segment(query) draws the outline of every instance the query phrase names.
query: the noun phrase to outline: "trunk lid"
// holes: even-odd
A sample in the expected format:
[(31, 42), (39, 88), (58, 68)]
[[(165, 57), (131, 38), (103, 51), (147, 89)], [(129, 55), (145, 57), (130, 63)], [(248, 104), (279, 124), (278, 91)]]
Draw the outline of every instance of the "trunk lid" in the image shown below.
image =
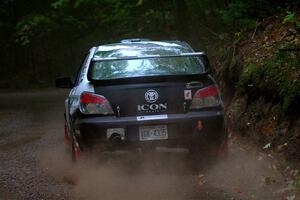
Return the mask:
[(144, 82), (140, 81), (136, 83), (134, 82), (110, 85), (95, 85), (95, 93), (106, 97), (110, 103), (113, 109), (115, 114), (122, 117), (127, 116), (160, 115), (165, 114), (186, 113), (193, 98), (193, 94), (198, 90), (212, 83), (211, 79), (206, 76), (200, 79), (194, 80), (179, 80), (175, 81), (165, 80), (161, 80), (157, 82)]

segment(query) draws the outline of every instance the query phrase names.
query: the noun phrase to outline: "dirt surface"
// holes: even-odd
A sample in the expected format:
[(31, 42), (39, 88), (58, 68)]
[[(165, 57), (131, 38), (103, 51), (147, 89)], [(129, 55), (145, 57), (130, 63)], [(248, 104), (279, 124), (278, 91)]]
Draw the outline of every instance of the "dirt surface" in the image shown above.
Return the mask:
[(101, 155), (103, 159), (90, 159), (80, 163), (75, 166), (71, 164), (66, 153), (63, 142), (63, 105), (67, 90), (34, 92), (26, 93), (0, 93), (0, 199), (89, 199), (93, 200), (100, 199), (110, 200), (125, 199), (131, 200), (144, 199), (184, 200), (201, 199), (218, 199), (222, 200), (245, 199), (278, 199), (297, 200), (296, 194), (289, 178), (278, 164), (277, 160), (273, 156), (250, 145), (246, 142), (242, 142), (235, 137), (231, 137), (230, 142), (229, 157), (212, 165), (205, 163), (197, 170), (192, 166), (185, 151), (166, 152), (149, 155), (118, 153), (111, 155)]

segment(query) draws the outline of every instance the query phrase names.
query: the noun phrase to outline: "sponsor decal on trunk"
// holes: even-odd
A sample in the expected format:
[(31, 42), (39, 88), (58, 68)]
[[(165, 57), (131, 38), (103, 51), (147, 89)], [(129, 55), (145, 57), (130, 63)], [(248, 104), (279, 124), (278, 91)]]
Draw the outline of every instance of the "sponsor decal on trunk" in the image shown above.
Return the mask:
[(167, 103), (155, 103), (158, 99), (159, 96), (157, 91), (153, 90), (154, 89), (150, 89), (145, 92), (145, 99), (148, 103), (149, 104), (138, 105), (137, 107), (139, 112), (148, 113), (152, 113), (159, 112), (167, 110)]
[(138, 105), (138, 111), (141, 112), (149, 112), (147, 113), (159, 112), (167, 110), (167, 103), (161, 103), (157, 104), (148, 104)]
[(146, 91), (145, 95), (145, 99), (148, 103), (152, 103), (156, 102), (159, 96), (157, 92), (158, 91), (156, 91), (152, 89), (151, 89), (147, 91)]
[(190, 90), (184, 90), (184, 99), (187, 100), (192, 100), (192, 91)]

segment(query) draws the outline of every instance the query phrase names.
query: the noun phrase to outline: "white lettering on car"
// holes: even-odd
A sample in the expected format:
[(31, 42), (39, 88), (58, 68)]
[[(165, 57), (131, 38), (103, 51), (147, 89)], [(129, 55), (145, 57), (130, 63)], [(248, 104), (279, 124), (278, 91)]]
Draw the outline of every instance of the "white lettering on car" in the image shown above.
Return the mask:
[(139, 112), (158, 112), (167, 110), (167, 103), (162, 103), (158, 104), (148, 104), (138, 105), (137, 107)]

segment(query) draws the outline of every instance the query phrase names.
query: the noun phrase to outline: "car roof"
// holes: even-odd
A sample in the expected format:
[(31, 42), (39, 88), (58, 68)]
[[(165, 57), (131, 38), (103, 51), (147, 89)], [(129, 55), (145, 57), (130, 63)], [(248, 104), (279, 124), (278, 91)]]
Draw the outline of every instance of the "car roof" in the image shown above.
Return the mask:
[(153, 41), (146, 39), (128, 39), (124, 40), (120, 41), (122, 42), (109, 44), (101, 45), (96, 47), (96, 52), (99, 51), (108, 51), (122, 49), (129, 49), (148, 48), (146, 47), (153, 48), (179, 48), (188, 50), (192, 52), (193, 51), (191, 47), (186, 43), (181, 41)]

